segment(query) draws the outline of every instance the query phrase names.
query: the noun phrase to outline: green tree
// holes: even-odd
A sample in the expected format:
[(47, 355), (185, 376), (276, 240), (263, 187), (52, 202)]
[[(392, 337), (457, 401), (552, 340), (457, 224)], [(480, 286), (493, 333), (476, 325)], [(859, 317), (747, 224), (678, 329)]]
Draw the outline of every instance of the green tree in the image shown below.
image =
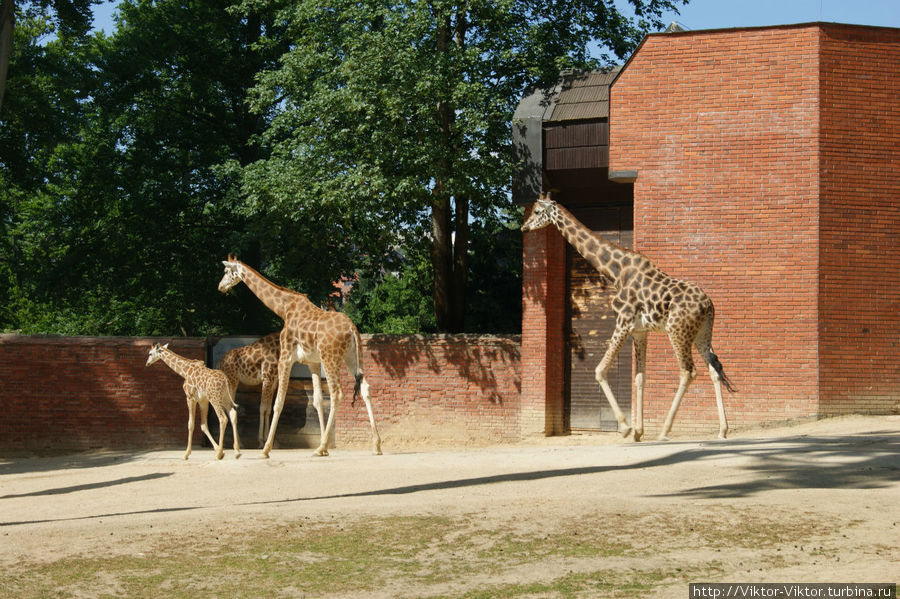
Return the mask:
[[(561, 68), (598, 66), (589, 54), (589, 44), (598, 42), (623, 59), (651, 27), (660, 28), (662, 11), (674, 9), (678, 0), (630, 0), (637, 16), (631, 19), (617, 9), (614, 0), (571, 0), (566, 2), (474, 1), (461, 2), (448, 0), (389, 2), (377, 0), (323, 2), (303, 0), (286, 5), (277, 15), (291, 44), (274, 69), (264, 71), (251, 95), (255, 111), (273, 115), (262, 141), (272, 153), (243, 170), (243, 193), (250, 214), (287, 215), (302, 221), (318, 223), (346, 256), (382, 256), (397, 246), (428, 249), (433, 284), (432, 301), (437, 329), (448, 333), (464, 330), (473, 221), (494, 217), (509, 204), (508, 187), (514, 160), (510, 150), (510, 120), (516, 104), (528, 86), (554, 81)], [(243, 0), (240, 10), (251, 11), (267, 3), (263, 0)]]
[(272, 317), (254, 298), (241, 294), (239, 303), (223, 297), (214, 289), (226, 251), (243, 251), (250, 262), (269, 252), (276, 267), (296, 261), (296, 252), (283, 251), (297, 228), (286, 222), (272, 228), (264, 219), (248, 220), (234, 203), (235, 182), (222, 163), (250, 164), (264, 155), (250, 140), (263, 131), (268, 116), (250, 112), (244, 99), (256, 73), (266, 65), (268, 48), (275, 57), (281, 50), (256, 44), (263, 31), (273, 33), (274, 23), (265, 11), (248, 15), (226, 12), (218, 2), (127, 0), (120, 5), (119, 29), (110, 39), (99, 34), (82, 39), (62, 35), (44, 44), (38, 43), (53, 27), (43, 15), (20, 15), (10, 73), (10, 89), (0, 125), (0, 209), (4, 230), (0, 248), (0, 276), (7, 280), (0, 328), (37, 332), (104, 334), (198, 334), (266, 330)]
[[(96, 87), (96, 73), (91, 66), (97, 55), (97, 47), (95, 38), (78, 35), (59, 35), (49, 43), (43, 43), (56, 28), (46, 15), (32, 11), (23, 11), (19, 14), (8, 95), (0, 121), (0, 279), (0, 327), (6, 328), (21, 322), (32, 322), (49, 318), (40, 298), (45, 291), (65, 282), (56, 278), (65, 268), (61, 258), (73, 236), (53, 224), (66, 221), (70, 198), (65, 191), (73, 178), (65, 163), (77, 145), (70, 142), (91, 118), (86, 99)], [(59, 270), (47, 266), (51, 263), (59, 264)]]
[[(92, 21), (91, 6), (99, 3), (103, 0), (37, 0), (21, 2), (19, 8), (24, 15), (30, 18), (39, 15), (47, 17), (62, 37), (83, 37), (87, 35)], [(7, 79), (7, 73), (13, 45), (17, 6), (15, 0), (0, 0), (0, 108), (1, 110)]]
[(371, 333), (402, 334), (432, 333), (437, 330), (430, 298), (432, 278), (427, 252), (419, 252), (419, 254), (402, 256), (402, 263), (395, 266), (388, 265), (381, 261), (358, 269), (358, 277), (343, 309), (362, 331)]

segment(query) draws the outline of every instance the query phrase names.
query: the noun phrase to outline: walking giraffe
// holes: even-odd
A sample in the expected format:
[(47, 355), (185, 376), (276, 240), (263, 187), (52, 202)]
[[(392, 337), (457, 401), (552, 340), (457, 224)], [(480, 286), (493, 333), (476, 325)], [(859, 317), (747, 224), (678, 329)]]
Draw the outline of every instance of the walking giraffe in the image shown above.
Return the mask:
[(631, 431), (607, 381), (606, 374), (628, 336), (633, 336), (636, 365), (636, 403), (634, 427), (634, 440), (639, 441), (643, 435), (643, 395), (648, 331), (660, 331), (668, 334), (680, 366), (679, 385), (659, 438), (666, 440), (682, 398), (696, 375), (692, 353), (693, 344), (708, 366), (715, 391), (719, 420), (719, 438), (725, 438), (728, 430), (721, 389), (723, 383), (730, 392), (734, 390), (711, 346), (714, 317), (713, 303), (703, 290), (694, 284), (675, 279), (662, 272), (646, 257), (603, 240), (577, 220), (564, 208), (550, 199), (549, 194), (542, 193), (521, 230), (530, 231), (552, 224), (557, 227), (568, 242), (597, 270), (612, 281), (617, 292), (610, 302), (617, 315), (615, 329), (606, 352), (595, 371), (596, 378), (616, 417), (620, 434), (626, 438)]
[[(285, 321), (279, 336), (278, 389), (267, 439), (261, 454), (267, 458), (272, 448), (279, 418), (284, 404), (293, 362), (299, 362), (308, 365), (312, 376), (314, 397), (313, 402), (317, 412), (322, 433), (320, 445), (313, 455), (327, 456), (329, 440), (333, 429), (336, 412), (342, 399), (340, 380), (341, 361), (345, 362), (355, 379), (354, 400), (360, 394), (366, 406), (373, 436), (373, 453), (381, 455), (381, 440), (378, 434), (369, 395), (369, 387), (362, 368), (360, 335), (351, 320), (342, 313), (322, 310), (314, 305), (305, 295), (274, 284), (259, 273), (233, 256), (229, 256), (228, 260), (224, 261), (225, 271), (217, 289), (224, 293), (242, 281), (263, 303)], [(331, 406), (326, 425), (324, 421), (320, 374), (320, 369), (324, 369), (331, 399)]]
[[(220, 371), (207, 368), (202, 361), (185, 358), (168, 349), (168, 344), (162, 345), (157, 343), (151, 347), (146, 365), (149, 366), (160, 359), (176, 373), (184, 379), (183, 387), (186, 397), (189, 413), (187, 449), (183, 457), (186, 461), (191, 455), (196, 406), (200, 406), (201, 429), (209, 440), (216, 451), (216, 457), (221, 460), (225, 454), (223, 446), (225, 432), (230, 418), (232, 426), (234, 444), (235, 458), (240, 458), (241, 454), (239, 444), (236, 409), (233, 399), (233, 391), (225, 374)], [(219, 440), (217, 444), (209, 431), (207, 423), (208, 408), (211, 403), (219, 421)]]

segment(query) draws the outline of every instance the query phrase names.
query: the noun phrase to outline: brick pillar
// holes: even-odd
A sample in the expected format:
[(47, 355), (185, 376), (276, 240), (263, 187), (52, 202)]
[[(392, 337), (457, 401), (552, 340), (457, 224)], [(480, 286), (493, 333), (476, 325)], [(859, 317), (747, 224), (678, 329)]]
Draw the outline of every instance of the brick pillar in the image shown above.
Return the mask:
[(525, 233), (523, 241), (523, 304), (521, 374), (522, 380), (520, 430), (523, 436), (560, 434), (564, 432), (563, 392), (564, 388), (565, 364), (563, 335), (565, 314), (565, 241), (555, 227), (549, 226), (539, 230)]

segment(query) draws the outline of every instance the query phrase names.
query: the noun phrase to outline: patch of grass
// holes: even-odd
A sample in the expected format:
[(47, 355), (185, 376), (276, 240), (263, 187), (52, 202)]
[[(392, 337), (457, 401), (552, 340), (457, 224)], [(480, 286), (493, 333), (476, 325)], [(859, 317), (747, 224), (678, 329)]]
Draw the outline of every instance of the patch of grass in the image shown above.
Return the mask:
[(625, 572), (610, 570), (600, 570), (584, 573), (571, 573), (549, 581), (519, 584), (508, 584), (470, 591), (460, 595), (442, 595), (429, 597), (426, 599), (503, 599), (536, 597), (565, 599), (585, 597), (607, 597), (611, 598), (640, 596), (664, 584), (672, 581), (671, 577), (659, 571), (631, 571)]
[(452, 525), (451, 520), (438, 518), (389, 518), (347, 527), (332, 525), (302, 526), (298, 524), (255, 533), (254, 537), (213, 544), (191, 537), (168, 540), (163, 551), (143, 556), (85, 557), (66, 558), (47, 564), (24, 564), (5, 578), (1, 588), (4, 596), (31, 597), (74, 597), (89, 589), (94, 597), (195, 597), (199, 595), (230, 597), (245, 596), (267, 596), (287, 586), (314, 595), (368, 590), (384, 584), (386, 575), (409, 567), (415, 556)]
[[(715, 560), (680, 561), (672, 573), (659, 569), (668, 553), (704, 548), (743, 548), (758, 553), (761, 560), (776, 547), (820, 530), (836, 529), (834, 522), (823, 522), (820, 517), (742, 511), (714, 505), (706, 514), (674, 517), (653, 513), (613, 514), (598, 512), (546, 523), (545, 529), (479, 515), (453, 517), (431, 516), (378, 518), (350, 523), (314, 523), (304, 520), (250, 528), (245, 532), (220, 538), (194, 532), (155, 541), (154, 550), (133, 555), (68, 557), (46, 563), (21, 564), (0, 577), (0, 596), (31, 597), (212, 597), (280, 596), (284, 591), (314, 599), (389, 590), (398, 597), (461, 597), (465, 598), (634, 596), (659, 587), (722, 575), (726, 570)], [(539, 574), (518, 585), (507, 583), (514, 569)], [(632, 559), (633, 566), (624, 570), (612, 569), (604, 559)], [(573, 572), (565, 566), (570, 562), (580, 564)], [(544, 570), (551, 563), (556, 570)]]

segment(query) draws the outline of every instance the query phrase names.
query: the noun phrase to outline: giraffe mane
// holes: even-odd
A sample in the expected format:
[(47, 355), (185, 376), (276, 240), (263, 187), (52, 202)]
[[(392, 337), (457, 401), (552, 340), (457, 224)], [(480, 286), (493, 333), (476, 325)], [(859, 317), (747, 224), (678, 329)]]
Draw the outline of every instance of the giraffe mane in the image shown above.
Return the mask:
[(288, 292), (297, 295), (301, 295), (306, 297), (306, 295), (285, 287), (277, 284), (267, 278), (260, 273), (255, 269), (237, 259), (235, 255), (233, 258), (233, 262), (238, 262), (243, 267), (255, 274), (259, 277), (266, 281), (272, 286), (282, 291)]

